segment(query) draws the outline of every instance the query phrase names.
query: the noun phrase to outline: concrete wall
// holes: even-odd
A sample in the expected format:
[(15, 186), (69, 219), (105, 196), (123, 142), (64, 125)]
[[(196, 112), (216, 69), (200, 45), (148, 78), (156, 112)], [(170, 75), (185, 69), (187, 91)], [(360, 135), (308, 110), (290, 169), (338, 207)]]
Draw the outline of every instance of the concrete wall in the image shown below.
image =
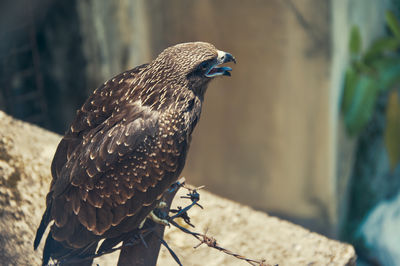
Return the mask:
[(151, 48), (148, 37), (149, 33), (147, 13), (145, 9), (145, 5), (143, 0), (138, 0), (134, 1), (126, 0), (111, 1), (105, 0), (90, 0), (88, 1), (77, 1), (77, 8), (79, 16), (80, 29), (80, 33), (82, 37), (82, 47), (86, 60), (86, 65), (85, 69), (88, 79), (88, 90), (92, 91), (105, 80), (125, 70), (137, 65), (142, 64), (151, 60)]
[(354, 143), (339, 131), (338, 138), (339, 104), (343, 71), (348, 61), (347, 46), (349, 31), (353, 23), (360, 22), (363, 39), (370, 40), (382, 31), (382, 15), (387, 2), (369, 1), (367, 6), (363, 0), (298, 0), (242, 1), (238, 0), (200, 1), (174, 0), (129, 1), (121, 0), (114, 2), (92, 0), (78, 2), (84, 52), (88, 62), (86, 69), (91, 87), (127, 68), (149, 61), (167, 46), (182, 42), (199, 40), (213, 43), (220, 49), (231, 52), (237, 58), (232, 77), (217, 80), (211, 85), (207, 93), (201, 121), (195, 133), (184, 174), (189, 182), (199, 185), (205, 185), (213, 192), (289, 219), (323, 233), (334, 235), (347, 203), (347, 193)]
[[(70, 101), (82, 100), (87, 93), (116, 73), (149, 61), (167, 46), (181, 42), (200, 40), (210, 42), (236, 56), (238, 63), (234, 68), (232, 77), (215, 80), (207, 93), (201, 121), (196, 129), (184, 174), (189, 182), (206, 186), (215, 193), (289, 219), (323, 233), (334, 235), (347, 205), (347, 191), (355, 142), (346, 137), (340, 127), (339, 103), (343, 71), (348, 61), (347, 46), (349, 31), (353, 22), (360, 25), (364, 42), (383, 33), (383, 12), (390, 1), (358, 0), (241, 0), (167, 0), (87, 0), (51, 6), (49, 10), (43, 9), (43, 36), (42, 53), (50, 55), (51, 60), (41, 60), (54, 81), (45, 85), (53, 102), (51, 112), (61, 125), (73, 115)], [(68, 22), (56, 27), (60, 18)], [(54, 103), (54, 95), (60, 96)], [(55, 79), (60, 75), (66, 78)]]
[(288, 1), (181, 1), (150, 1), (148, 7), (152, 32), (150, 38), (156, 54), (166, 46), (185, 41), (201, 40), (213, 43), (220, 49), (228, 51), (237, 57), (238, 64), (234, 66), (233, 75), (230, 79), (220, 79), (211, 84), (207, 93), (201, 121), (195, 133), (188, 162), (184, 174), (190, 182), (200, 185), (204, 184), (213, 192), (250, 205), (289, 218), (320, 231), (328, 232), (331, 224), (335, 223), (336, 215), (334, 176), (333, 135), (330, 124), (330, 50), (330, 1), (311, 0), (293, 1), (295, 6)]
[(348, 190), (355, 140), (346, 136), (340, 122), (340, 101), (343, 73), (348, 62), (348, 38), (352, 25), (357, 24), (360, 28), (365, 49), (371, 41), (384, 33), (384, 13), (391, 1), (336, 0), (266, 1), (167, 1), (154, 0), (147, 2), (150, 36), (154, 56), (165, 47), (176, 43), (197, 40), (209, 41), (219, 48), (233, 53), (239, 59), (231, 78), (217, 81), (211, 85), (206, 97), (202, 120), (196, 132), (187, 166), (184, 173), (189, 181), (199, 185), (205, 184), (211, 190), (219, 194), (290, 219), (326, 234), (336, 235), (338, 227), (345, 219), (346, 208), (348, 204)]

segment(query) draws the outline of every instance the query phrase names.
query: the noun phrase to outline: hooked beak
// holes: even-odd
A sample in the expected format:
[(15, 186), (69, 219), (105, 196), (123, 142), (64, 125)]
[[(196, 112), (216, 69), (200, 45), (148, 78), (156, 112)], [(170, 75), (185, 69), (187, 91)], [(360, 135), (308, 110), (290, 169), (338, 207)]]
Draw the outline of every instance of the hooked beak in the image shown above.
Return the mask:
[(213, 77), (222, 75), (223, 76), (231, 76), (231, 73), (228, 71), (232, 71), (232, 68), (223, 66), (220, 67), (219, 65), (230, 62), (234, 62), (236, 65), (236, 61), (234, 57), (229, 53), (222, 51), (218, 51), (218, 56), (215, 64), (211, 66), (204, 76), (209, 77)]

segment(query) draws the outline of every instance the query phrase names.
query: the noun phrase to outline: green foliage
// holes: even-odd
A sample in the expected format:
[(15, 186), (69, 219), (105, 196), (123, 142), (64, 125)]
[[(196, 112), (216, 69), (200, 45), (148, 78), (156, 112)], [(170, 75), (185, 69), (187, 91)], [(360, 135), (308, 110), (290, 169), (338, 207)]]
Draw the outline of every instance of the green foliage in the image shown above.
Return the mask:
[(394, 51), (398, 48), (399, 44), (399, 42), (396, 38), (390, 37), (383, 37), (383, 38), (376, 40), (366, 52), (364, 56), (364, 61), (368, 63), (373, 61), (383, 57), (384, 57), (384, 53), (388, 51)]
[(356, 55), (358, 55), (361, 51), (361, 37), (359, 29), (357, 26), (353, 26), (351, 32), (350, 41), (349, 46), (351, 54)]
[(369, 120), (374, 110), (377, 93), (378, 92), (377, 87), (376, 80), (369, 76), (364, 74), (360, 74), (355, 77), (350, 91), (352, 91), (352, 97), (346, 100), (347, 102), (351, 102), (346, 113), (345, 118), (345, 123), (347, 128), (350, 135), (354, 135), (361, 131)]
[[(391, 34), (388, 36), (375, 40), (367, 50), (362, 53), (361, 46), (362, 42), (360, 32), (358, 27), (354, 26), (351, 31), (349, 44), (349, 48), (351, 55), (351, 63), (346, 70), (344, 88), (341, 107), (348, 134), (354, 136), (360, 134), (370, 120), (375, 108), (377, 98), (380, 94), (400, 86), (400, 23), (392, 12), (388, 11), (386, 14), (386, 21)], [(400, 161), (400, 110), (396, 92), (396, 98), (391, 95), (387, 110), (387, 126), (385, 130), (385, 142), (388, 152), (392, 169)]]
[(389, 161), (392, 172), (393, 171), (400, 159), (400, 147), (399, 143), (400, 129), (400, 106), (399, 101), (398, 94), (396, 90), (391, 92), (388, 103), (386, 116), (387, 122), (387, 126), (385, 132), (384, 139), (387, 149), (389, 157)]
[(393, 33), (394, 37), (400, 40), (400, 26), (399, 22), (396, 17), (392, 12), (388, 11), (387, 13), (386, 11), (386, 20), (387, 24), (390, 28), (392, 33)]

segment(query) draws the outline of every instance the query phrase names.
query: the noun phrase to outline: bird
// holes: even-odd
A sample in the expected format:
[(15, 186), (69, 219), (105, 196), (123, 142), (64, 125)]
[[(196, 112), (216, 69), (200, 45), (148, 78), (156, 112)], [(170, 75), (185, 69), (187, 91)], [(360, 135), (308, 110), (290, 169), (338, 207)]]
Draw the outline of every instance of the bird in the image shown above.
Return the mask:
[[(200, 118), (204, 96), (210, 81), (219, 76), (231, 76), (232, 68), (222, 64), (237, 61), (232, 54), (219, 50), (212, 44), (205, 42), (189, 42), (174, 45), (165, 49), (152, 61), (119, 74), (104, 83), (93, 92), (77, 112), (74, 120), (57, 147), (51, 166), (52, 181), (46, 199), (46, 207), (34, 241), (34, 249), (36, 250), (47, 227), (52, 223), (44, 245), (42, 262), (45, 266), (51, 260), (63, 265), (69, 265), (65, 259), (80, 258), (96, 251), (100, 240), (118, 239), (122, 235), (137, 229), (160, 201), (164, 193), (178, 178), (184, 167), (193, 132)], [(92, 261), (88, 260), (78, 265), (91, 265)]]

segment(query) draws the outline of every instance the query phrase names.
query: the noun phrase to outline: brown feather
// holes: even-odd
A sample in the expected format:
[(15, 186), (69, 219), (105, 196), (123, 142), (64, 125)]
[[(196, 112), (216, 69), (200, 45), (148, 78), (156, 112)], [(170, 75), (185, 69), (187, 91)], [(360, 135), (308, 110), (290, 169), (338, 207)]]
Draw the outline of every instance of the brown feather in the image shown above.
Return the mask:
[(96, 227), (94, 231), (95, 234), (100, 235), (104, 234), (104, 232), (110, 228), (112, 224), (113, 218), (113, 214), (111, 211), (109, 206), (108, 205), (104, 205), (103, 208), (97, 208), (96, 211)]
[(63, 241), (69, 238), (71, 234), (74, 230), (75, 224), (74, 222), (70, 222), (72, 221), (72, 217), (68, 217), (69, 222), (64, 225), (63, 227), (59, 227), (55, 225), (52, 228), (52, 235), (55, 240), (59, 241)]
[(146, 192), (147, 190), (147, 185), (146, 187), (144, 182), (142, 182), (144, 180), (140, 180), (142, 181), (134, 184), (134, 188), (139, 191), (142, 192)]
[(80, 188), (79, 190), (80, 198), (83, 200), (81, 201), (86, 201), (88, 196), (88, 190), (87, 190), (84, 188)]
[(52, 213), (54, 218), (55, 224), (59, 227), (63, 227), (68, 221), (68, 217), (71, 206), (70, 202), (68, 202), (64, 196), (62, 196), (55, 199), (54, 200), (52, 207)]
[(95, 229), (96, 223), (96, 212), (95, 207), (94, 207), (90, 204), (86, 203), (82, 203), (81, 206), (80, 210), (77, 217), (78, 217), (79, 222), (86, 227), (89, 231), (93, 231)]
[(110, 198), (116, 203), (120, 205), (121, 205), (125, 204), (125, 200), (126, 202), (125, 198), (124, 198), (119, 194), (113, 193)]
[(126, 204), (126, 208), (128, 209), (128, 215), (131, 216), (137, 212), (143, 205), (142, 202), (143, 202), (144, 194), (141, 192), (136, 192), (134, 197), (128, 200)]
[(122, 220), (123, 219), (127, 216), (128, 210), (127, 206), (125, 205), (117, 205), (117, 206), (111, 209), (113, 215), (112, 220), (112, 225), (115, 226), (119, 224)]
[(101, 208), (103, 204), (103, 198), (100, 197), (97, 191), (98, 190), (92, 190), (88, 192), (87, 202), (89, 203), (93, 206), (97, 208)]
[(71, 232), (67, 241), (68, 245), (72, 247), (77, 249), (82, 248), (88, 245), (88, 241), (89, 239), (92, 241), (97, 239), (98, 241), (98, 236), (94, 236), (92, 232), (87, 230), (82, 224), (77, 223), (75, 227), (75, 230)]
[(80, 191), (80, 189), (76, 187), (72, 187), (71, 189), (70, 196), (71, 207), (73, 211), (75, 214), (76, 216), (79, 213), (81, 200), (79, 189)]

